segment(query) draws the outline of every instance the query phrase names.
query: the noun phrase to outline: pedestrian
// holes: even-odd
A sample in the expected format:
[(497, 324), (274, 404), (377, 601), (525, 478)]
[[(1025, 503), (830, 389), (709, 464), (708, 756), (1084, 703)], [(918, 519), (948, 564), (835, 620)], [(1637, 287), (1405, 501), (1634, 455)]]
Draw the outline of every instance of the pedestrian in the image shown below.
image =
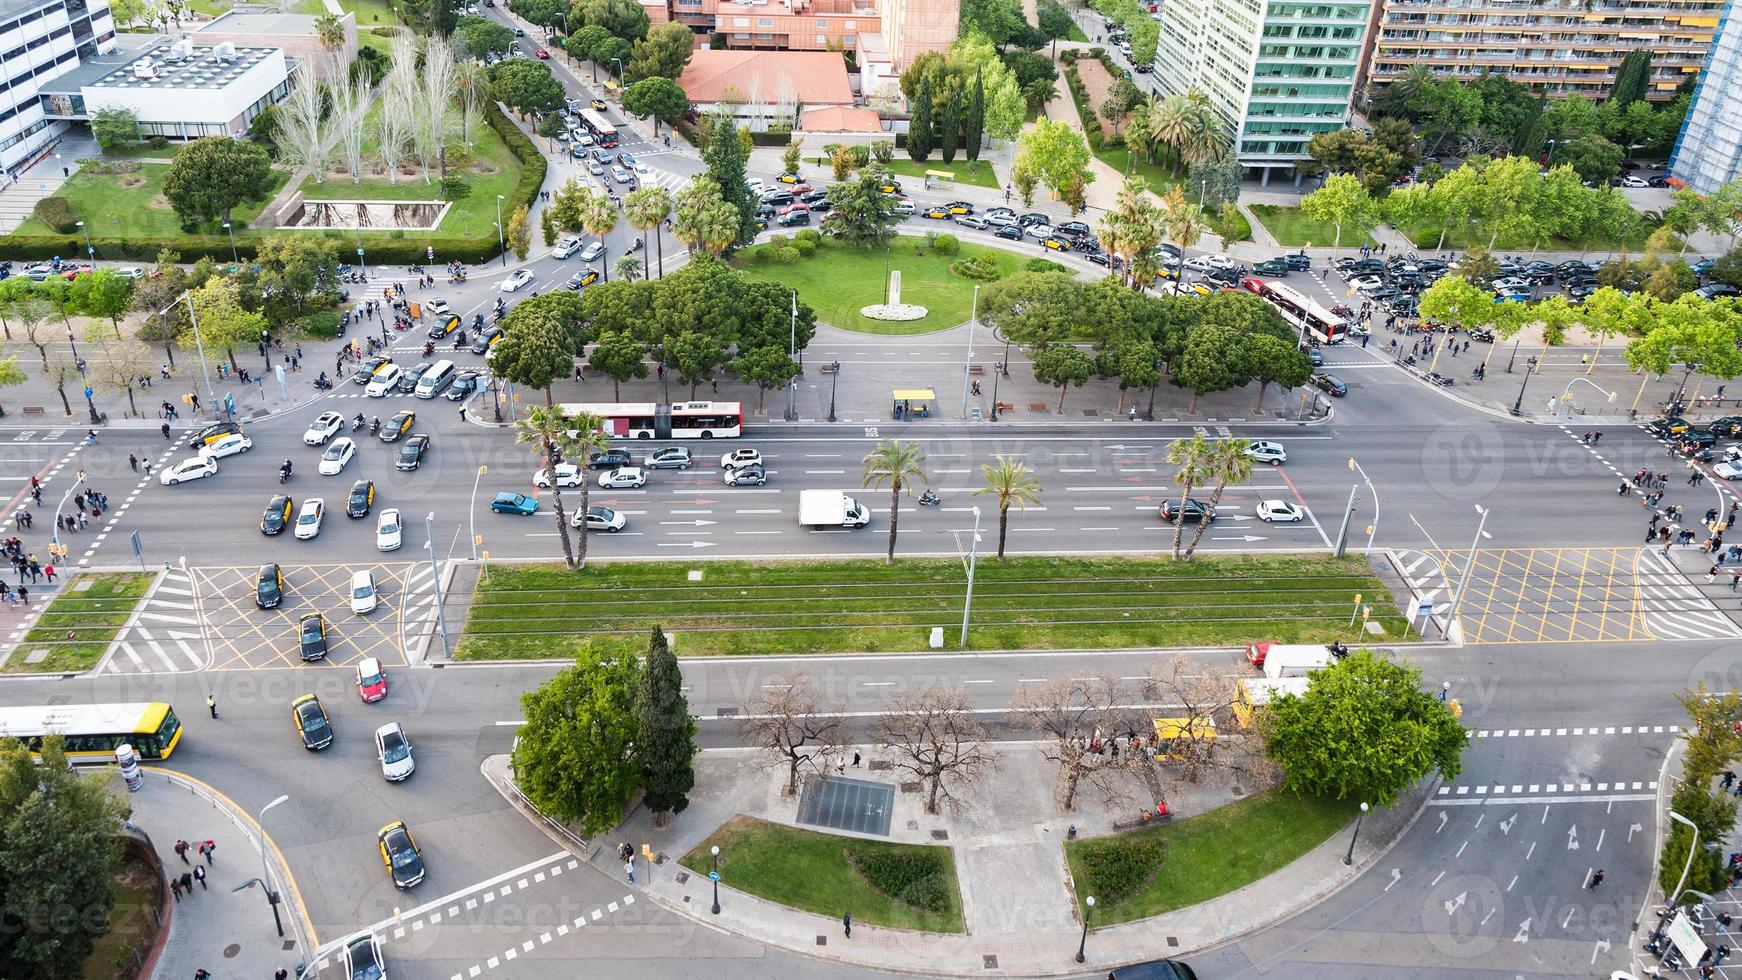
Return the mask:
[(861, 756), (859, 752), (855, 751), (853, 755), (852, 766), (856, 768), (860, 767), (861, 763)]
[(187, 841), (178, 839), (174, 846), (175, 853), (184, 861), (184, 864), (190, 864), (187, 858), (187, 852), (190, 846)]
[(202, 968), (196, 969), (194, 976), (194, 980), (210, 980), (210, 973), (206, 970)]
[(202, 853), (208, 865), (213, 864), (213, 855), (215, 852), (215, 841), (209, 839), (203, 842), (203, 848)]
[(202, 890), (207, 890), (206, 881), (207, 876), (204, 867), (199, 866), (195, 866), (193, 873), (195, 881), (199, 883)]
[(208, 694), (206, 698), (206, 703), (212, 718), (215, 719), (219, 716), (217, 715), (215, 696)]
[(1714, 582), (1719, 570), (1717, 565), (1713, 564), (1709, 569), (1706, 578), (1706, 583), (1711, 584)]
[(55, 581), (55, 570), (53, 564), (44, 566), (43, 571), (47, 581), (51, 583)]
[(852, 915), (850, 911), (845, 912), (842, 920), (844, 929), (845, 937), (851, 939)]
[(193, 877), (191, 873), (185, 872), (180, 877), (181, 884), (184, 891), (191, 895), (193, 883)]
[(274, 980), (288, 980), (288, 971), (284, 968), (279, 968), (274, 975)]
[(170, 426), (168, 422), (164, 422), (161, 426), (161, 432), (164, 438), (167, 440), (171, 438), (170, 433)]
[(635, 868), (633, 858), (625, 862), (625, 867), (627, 882), (631, 884), (635, 884)]
[(1606, 870), (1601, 868), (1592, 874), (1588, 888), (1594, 890), (1600, 885), (1606, 875)]
[(465, 405), (460, 405), (459, 412), (460, 421), (465, 422), (467, 418), (467, 411)]
[(1619, 486), (1618, 491), (1618, 496), (1624, 496), (1628, 494), (1629, 490), (1629, 486), (1626, 481), (1622, 481)]
[(1731, 588), (1732, 592), (1738, 591), (1739, 585), (1742, 585), (1742, 570), (1733, 571), (1732, 577)]
[(137, 472), (139, 462), (137, 456), (133, 454), (129, 454), (129, 460), (130, 470)]

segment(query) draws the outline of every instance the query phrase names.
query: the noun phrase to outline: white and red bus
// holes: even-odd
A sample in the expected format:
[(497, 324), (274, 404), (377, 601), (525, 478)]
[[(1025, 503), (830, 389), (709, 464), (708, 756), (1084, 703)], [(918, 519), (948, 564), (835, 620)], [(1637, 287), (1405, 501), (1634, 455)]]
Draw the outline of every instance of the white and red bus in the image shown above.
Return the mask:
[(606, 120), (603, 114), (591, 108), (582, 108), (579, 113), (582, 128), (590, 134), (601, 147), (613, 148), (619, 145), (619, 138), (616, 128)]
[(1343, 342), (1348, 337), (1348, 326), (1344, 318), (1333, 313), (1287, 284), (1270, 280), (1248, 279), (1241, 284), (1255, 292), (1278, 310), (1286, 321), (1302, 332), (1303, 342), (1309, 333), (1323, 343), (1330, 344)]
[(732, 438), (741, 436), (743, 427), (741, 403), (694, 401), (667, 406), (656, 403), (566, 403), (559, 406), (562, 413), (570, 417), (587, 412), (603, 419), (602, 432), (613, 438), (641, 439)]

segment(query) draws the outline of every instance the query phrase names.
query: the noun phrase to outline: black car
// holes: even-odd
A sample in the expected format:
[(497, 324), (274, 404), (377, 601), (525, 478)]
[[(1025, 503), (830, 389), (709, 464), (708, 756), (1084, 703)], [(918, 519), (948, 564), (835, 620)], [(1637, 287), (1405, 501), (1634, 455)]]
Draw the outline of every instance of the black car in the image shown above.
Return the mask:
[(1714, 432), (1696, 429), (1692, 429), (1672, 438), (1677, 446), (1695, 446), (1703, 448), (1711, 446), (1716, 443), (1717, 436)]
[(1183, 513), (1180, 499), (1174, 498), (1164, 501), (1160, 508), (1160, 515), (1165, 522), (1174, 523), (1178, 520), (1189, 523), (1214, 522), (1215, 512), (1206, 502), (1187, 497), (1184, 502)]
[(318, 751), (331, 745), (334, 737), (333, 729), (329, 718), (315, 695), (310, 694), (299, 697), (292, 705), (293, 719), (306, 748), (311, 751)]
[(287, 495), (275, 495), (269, 502), (263, 514), (260, 526), (263, 533), (269, 535), (276, 535), (282, 532), (289, 524), (294, 508), (292, 500)]
[(256, 603), (258, 608), (269, 609), (278, 607), (283, 599), (283, 579), (280, 567), (277, 563), (266, 563), (260, 567), (257, 580)]
[(1580, 282), (1568, 286), (1566, 291), (1569, 298), (1579, 300), (1587, 298), (1597, 290), (1598, 286), (1593, 282)]
[(796, 210), (783, 215), (776, 222), (783, 227), (806, 226), (810, 225), (810, 212), (803, 210)]
[(355, 482), (348, 498), (346, 511), (348, 516), (352, 518), (360, 518), (368, 515), (372, 506), (374, 495), (374, 487), (372, 481), (364, 479)]
[(1309, 271), (1312, 267), (1312, 259), (1303, 252), (1288, 254), (1282, 257), (1291, 271)]
[(827, 198), (827, 190), (821, 189), (814, 189), (799, 195), (798, 200), (808, 204), (813, 204)]
[(430, 362), (420, 362), (402, 373), (395, 386), (396, 390), (402, 393), (409, 393), (415, 390), (417, 383), (432, 366)]
[(1187, 964), (1173, 960), (1157, 960), (1132, 965), (1116, 969), (1109, 973), (1109, 980), (1197, 980), (1197, 975)]
[(1711, 422), (1706, 430), (1717, 436), (1734, 438), (1742, 435), (1742, 416), (1726, 416)]
[(471, 352), (475, 354), (483, 354), (488, 351), (491, 341), (503, 334), (503, 330), (500, 325), (493, 324), (479, 332), (471, 345)]
[(475, 371), (466, 371), (457, 375), (446, 394), (448, 400), (459, 401), (469, 396), (480, 387), (480, 374)]
[(1000, 227), (995, 231), (995, 236), (1004, 239), (1018, 241), (1022, 240), (1023, 236), (1023, 227), (1019, 225), (1005, 225)]
[(826, 213), (832, 210), (832, 202), (825, 197), (810, 203), (811, 210), (816, 213)]
[(1049, 223), (1048, 217), (1043, 214), (1031, 212), (1024, 214), (1017, 218), (1017, 225), (1023, 229), (1038, 225), (1044, 225)]
[(613, 469), (634, 465), (633, 458), (627, 450), (619, 448), (612, 448), (592, 454), (588, 456), (588, 469)]
[(1647, 431), (1656, 436), (1663, 437), (1684, 433), (1691, 429), (1691, 424), (1686, 420), (1680, 417), (1666, 417), (1653, 420), (1647, 426)]
[(425, 454), (430, 441), (430, 435), (419, 433), (410, 437), (399, 449), (395, 464), (397, 470), (408, 471), (418, 469)]
[(1090, 227), (1085, 223), (1078, 221), (1072, 221), (1058, 225), (1055, 229), (1057, 234), (1076, 240), (1084, 239), (1092, 234)]
[(299, 624), (299, 646), (301, 659), (310, 662), (324, 658), (327, 653), (327, 639), (325, 633), (324, 617), (319, 612), (304, 614)]
[(1289, 263), (1283, 258), (1274, 258), (1259, 263), (1254, 266), (1252, 271), (1258, 275), (1287, 276), (1291, 270)]
[(391, 417), (383, 426), (379, 435), (380, 441), (389, 443), (397, 441), (409, 431), (415, 420), (415, 413), (408, 410), (402, 410)]
[(226, 435), (236, 434), (242, 431), (239, 425), (234, 422), (227, 421), (214, 423), (201, 428), (192, 435), (188, 442), (188, 449), (200, 450), (210, 443)]
[(760, 200), (762, 204), (779, 207), (791, 204), (795, 198), (789, 191), (781, 190), (774, 190), (763, 196)]
[(1347, 394), (1348, 390), (1347, 385), (1333, 375), (1325, 374), (1314, 374), (1311, 379), (1314, 385), (1334, 397), (1341, 397)]
[(1316, 348), (1307, 348), (1305, 352), (1312, 366), (1317, 367), (1323, 366), (1324, 362), (1324, 358), (1320, 350)]

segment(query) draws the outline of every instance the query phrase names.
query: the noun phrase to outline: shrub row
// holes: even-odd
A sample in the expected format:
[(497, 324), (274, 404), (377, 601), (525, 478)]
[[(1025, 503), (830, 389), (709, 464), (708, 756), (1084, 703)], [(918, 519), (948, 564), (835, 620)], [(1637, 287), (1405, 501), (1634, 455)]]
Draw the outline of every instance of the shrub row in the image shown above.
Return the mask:
[(861, 877), (873, 888), (889, 897), (929, 912), (944, 913), (951, 908), (951, 890), (948, 869), (949, 851), (936, 847), (905, 848), (898, 850), (882, 847), (850, 846), (845, 849), (847, 857)]
[(1082, 849), (1081, 855), (1090, 880), (1078, 883), (1081, 888), (1090, 889), (1106, 907), (1113, 907), (1145, 888), (1159, 871), (1163, 860), (1163, 848), (1160, 841), (1149, 835), (1132, 835), (1102, 839)]
[(72, 234), (76, 229), (77, 219), (71, 210), (70, 203), (66, 198), (57, 195), (40, 199), (33, 208), (34, 217), (60, 234)]
[(1085, 135), (1092, 149), (1101, 149), (1103, 142), (1103, 135), (1098, 112), (1090, 103), (1086, 88), (1079, 76), (1074, 61), (1065, 67), (1064, 73), (1068, 89), (1082, 121)]

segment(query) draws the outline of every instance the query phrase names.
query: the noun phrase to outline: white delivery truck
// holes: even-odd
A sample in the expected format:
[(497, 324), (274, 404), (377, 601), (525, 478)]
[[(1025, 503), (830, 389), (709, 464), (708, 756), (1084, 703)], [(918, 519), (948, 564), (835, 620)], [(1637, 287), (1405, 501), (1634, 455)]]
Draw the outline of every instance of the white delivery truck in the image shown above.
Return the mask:
[(801, 490), (799, 504), (799, 523), (808, 527), (844, 527), (849, 528), (866, 526), (870, 519), (869, 511), (865, 506), (844, 492), (824, 490)]
[(1329, 665), (1333, 658), (1333, 648), (1320, 644), (1284, 644), (1268, 642), (1250, 644), (1246, 650), (1247, 658), (1252, 665), (1261, 669), (1267, 678), (1305, 677), (1309, 672)]

